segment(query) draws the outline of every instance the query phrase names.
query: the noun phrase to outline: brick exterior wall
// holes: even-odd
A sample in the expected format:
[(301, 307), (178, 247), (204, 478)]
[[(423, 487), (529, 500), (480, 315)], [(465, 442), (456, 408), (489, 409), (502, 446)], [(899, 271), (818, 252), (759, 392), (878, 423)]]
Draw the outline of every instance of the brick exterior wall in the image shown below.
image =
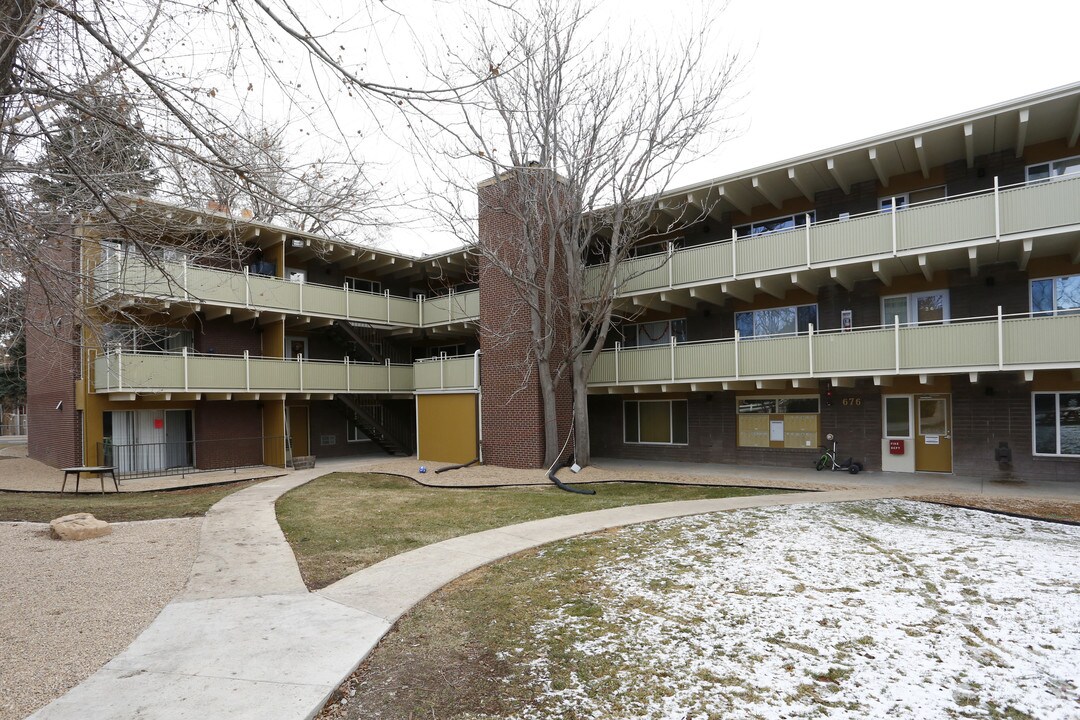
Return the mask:
[(201, 321), (196, 318), (189, 322), (189, 326), (192, 330), (195, 351), (199, 353), (209, 353), (223, 355), (242, 355), (246, 349), (254, 357), (262, 354), (261, 341), (261, 328), (256, 321), (236, 323), (227, 317), (209, 321)]
[[(524, 273), (521, 250), (522, 224), (506, 207), (514, 201), (513, 190), (505, 181), (479, 188), (479, 243), (484, 248), (479, 261), (480, 313), (480, 345), (483, 355), (481, 379), (483, 450), (485, 463), (516, 468), (534, 468), (543, 466), (545, 454), (541, 392), (535, 369), (526, 366), (531, 341), (529, 311), (519, 296), (512, 279), (494, 263), (491, 256), (497, 257), (517, 273)], [(572, 409), (570, 381), (564, 381), (556, 388), (559, 437), (563, 440), (569, 432)], [(556, 271), (553, 302), (566, 293), (565, 283), (558, 283), (566, 275)], [(556, 323), (555, 348), (566, 347), (563, 323)], [(535, 279), (542, 284), (543, 274)]]
[(262, 464), (263, 458), (262, 428), (262, 411), (257, 401), (201, 401), (196, 403), (193, 415), (193, 435), (196, 442), (196, 466), (201, 469), (207, 469)]
[(75, 381), (82, 376), (80, 358), (80, 331), (72, 311), (79, 290), (74, 283), (79, 274), (79, 252), (77, 244), (69, 236), (57, 236), (54, 243), (41, 249), (42, 261), (37, 273), (28, 275), (26, 305), (27, 374), (27, 411), (29, 418), (28, 453), (31, 458), (55, 467), (82, 465), (82, 442), (81, 413), (76, 408)]

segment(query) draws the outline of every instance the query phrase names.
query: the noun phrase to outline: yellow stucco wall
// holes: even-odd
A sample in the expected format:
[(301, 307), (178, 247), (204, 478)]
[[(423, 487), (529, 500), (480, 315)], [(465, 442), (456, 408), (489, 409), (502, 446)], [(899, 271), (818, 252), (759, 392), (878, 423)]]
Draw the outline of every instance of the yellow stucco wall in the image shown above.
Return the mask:
[(419, 459), (432, 462), (465, 463), (478, 457), (477, 395), (473, 394), (422, 394), (417, 396), (418, 432), (417, 443)]

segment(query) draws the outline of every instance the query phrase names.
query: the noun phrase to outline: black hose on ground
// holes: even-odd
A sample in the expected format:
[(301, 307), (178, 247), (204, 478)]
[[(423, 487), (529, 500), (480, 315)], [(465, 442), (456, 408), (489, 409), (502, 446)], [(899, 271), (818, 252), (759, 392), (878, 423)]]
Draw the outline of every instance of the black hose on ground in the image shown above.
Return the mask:
[(440, 468), (434, 470), (434, 473), (437, 474), (447, 471), (465, 468), (470, 466), (479, 462), (479, 458), (475, 458), (467, 463), (461, 464), (451, 465)]
[(589, 489), (585, 489), (569, 486), (563, 483), (557, 476), (557, 472), (561, 469), (566, 466), (560, 463), (556, 463), (548, 472), (548, 477), (559, 489), (570, 492), (588, 495), (595, 495), (597, 491)]

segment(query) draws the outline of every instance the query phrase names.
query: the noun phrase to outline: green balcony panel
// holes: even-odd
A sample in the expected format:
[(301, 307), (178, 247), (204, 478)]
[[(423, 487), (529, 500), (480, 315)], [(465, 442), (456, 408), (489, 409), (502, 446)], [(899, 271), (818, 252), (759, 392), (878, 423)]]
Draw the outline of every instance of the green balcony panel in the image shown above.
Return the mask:
[(875, 214), (828, 222), (812, 226), (811, 231), (811, 259), (813, 263), (823, 263), (892, 252), (892, 228), (890, 214)]
[(1073, 314), (1052, 317), (1008, 319), (1003, 321), (1003, 358), (1005, 366), (1018, 366), (1063, 363), (1077, 363), (1080, 358), (1080, 315)]
[(994, 195), (980, 195), (906, 208), (897, 212), (897, 250), (921, 249), (933, 246), (991, 237), (995, 235)]
[(783, 268), (806, 266), (806, 245), (807, 231), (805, 227), (770, 233), (739, 239), (736, 244), (736, 266), (739, 275), (766, 272)]
[(895, 371), (895, 340), (894, 329), (886, 329), (820, 334), (813, 337), (815, 375), (860, 373), (870, 374), (889, 373)]
[(699, 343), (677, 346), (675, 354), (676, 380), (690, 380), (733, 377), (735, 373), (735, 347), (733, 341), (724, 343)]
[(900, 328), (900, 360), (901, 370), (912, 370), (946, 368), (965, 368), (997, 365), (997, 321), (987, 321)]

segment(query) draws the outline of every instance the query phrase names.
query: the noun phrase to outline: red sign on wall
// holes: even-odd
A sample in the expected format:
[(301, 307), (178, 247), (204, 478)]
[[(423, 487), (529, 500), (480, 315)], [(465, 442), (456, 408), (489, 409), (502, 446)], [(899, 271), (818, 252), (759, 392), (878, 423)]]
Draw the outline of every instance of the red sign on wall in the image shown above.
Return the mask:
[(157, 429), (163, 429), (164, 425), (164, 423), (163, 419), (157, 418), (155, 419), (154, 420), (154, 428)]
[(890, 455), (903, 455), (905, 452), (905, 441), (902, 439), (890, 439), (889, 444), (889, 451)]

